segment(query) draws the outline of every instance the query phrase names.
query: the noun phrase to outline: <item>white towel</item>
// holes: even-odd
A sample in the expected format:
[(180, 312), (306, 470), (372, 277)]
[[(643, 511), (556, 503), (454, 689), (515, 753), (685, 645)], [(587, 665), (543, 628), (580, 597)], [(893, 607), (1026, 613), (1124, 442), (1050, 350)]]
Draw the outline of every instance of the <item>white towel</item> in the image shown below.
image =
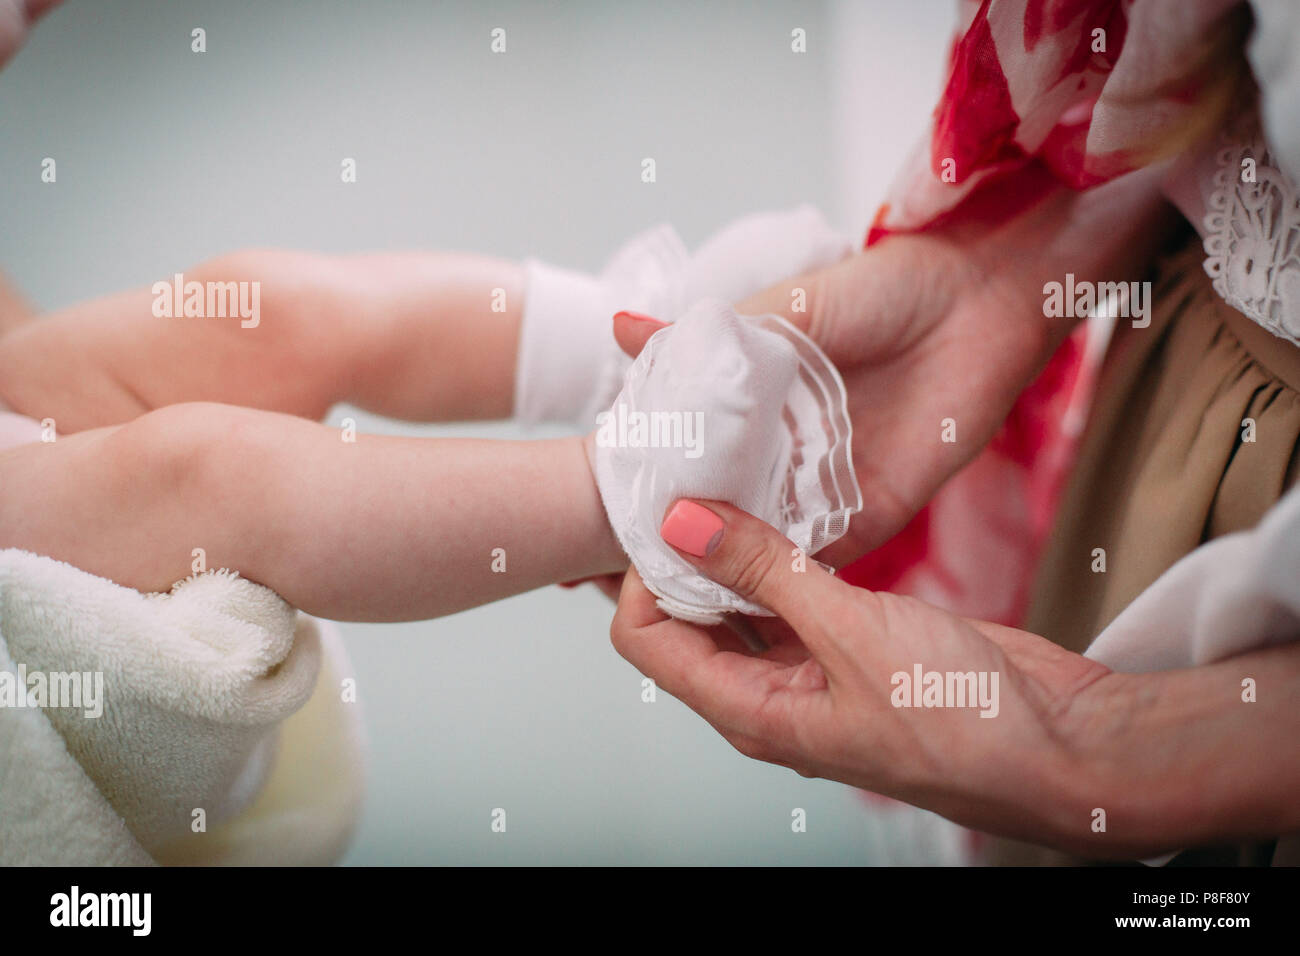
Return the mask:
[[(179, 583), (169, 594), (145, 595), (52, 559), (9, 548), (0, 554), (0, 864), (84, 865), (170, 863), (323, 864), (335, 861), (345, 848), (359, 812), (363, 780), (358, 704), (345, 701), (342, 682), (352, 675), (337, 634), (330, 625), (297, 613), (271, 591), (228, 572), (206, 572)], [(69, 701), (47, 699), (43, 708), (12, 696), (78, 673), (86, 690), (79, 707), (55, 706)], [(93, 699), (97, 675), (102, 675), (102, 700)]]

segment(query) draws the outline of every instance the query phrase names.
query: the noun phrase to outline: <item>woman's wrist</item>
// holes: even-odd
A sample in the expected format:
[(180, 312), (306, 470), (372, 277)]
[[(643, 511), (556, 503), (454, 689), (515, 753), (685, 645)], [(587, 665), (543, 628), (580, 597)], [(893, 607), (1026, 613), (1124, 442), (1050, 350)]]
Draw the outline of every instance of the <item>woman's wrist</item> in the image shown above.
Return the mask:
[[(1183, 670), (1139, 674), (1111, 673), (1082, 692), (1058, 727), (1079, 776), (1079, 784), (1105, 813), (1107, 829), (1095, 843), (1105, 842), (1108, 856), (1148, 857), (1177, 847), (1266, 839), (1300, 830), (1300, 813), (1293, 795), (1300, 782), (1300, 764), (1294, 742), (1300, 731), (1300, 717), (1292, 704), (1300, 684), (1300, 646), (1286, 644)], [(1267, 696), (1253, 689), (1270, 687)]]
[[(1045, 345), (1050, 353), (1088, 313), (1090, 307), (1077, 308), (1078, 300), (1064, 302), (1067, 286), (1081, 290), (1087, 284), (1141, 281), (1182, 218), (1162, 195), (1160, 169), (1144, 169), (1090, 189), (1076, 190), (1059, 183), (1043, 171), (991, 183), (968, 213), (957, 213), (941, 232), (963, 249), (991, 287), (1010, 304), (1009, 315), (1026, 317), (1046, 330)], [(1060, 285), (1060, 309), (1054, 301), (1052, 283)], [(998, 209), (1014, 210), (1000, 216)]]
[[(1215, 840), (1247, 839), (1252, 810), (1217, 799), (1197, 769), (1213, 758), (1214, 740), (1227, 732), (1232, 716), (1222, 713), (1211, 688), (1204, 684), (1211, 666), (1194, 670), (1145, 674), (1111, 672), (1081, 691), (1057, 720), (1054, 735), (1062, 741), (1066, 770), (1055, 786), (1062, 804), (1070, 808), (1071, 827), (1064, 845), (1076, 853), (1105, 858), (1146, 858), (1179, 848)], [(1223, 797), (1254, 789), (1247, 777), (1222, 768), (1233, 783)], [(1277, 832), (1265, 824), (1259, 833)], [(1079, 819), (1088, 827), (1080, 832)], [(1222, 699), (1236, 699), (1233, 692)]]
[[(1068, 698), (1022, 673), (1014, 678), (1015, 700), (1006, 697), (1013, 667), (1002, 669), (1003, 689), (1001, 718), (987, 721), (989, 737), (982, 746), (977, 743), (948, 751), (948, 760), (932, 757), (925, 762), (925, 777), (912, 780), (911, 793), (902, 797), (968, 827), (1089, 857), (1133, 858), (1141, 854), (1107, 840), (1093, 830), (1096, 809), (1115, 805), (1111, 762), (1116, 728), (1109, 723), (1117, 719), (1107, 700), (1112, 693), (1124, 694), (1129, 689), (1102, 685), (1113, 675), (1097, 665), (1097, 672), (1079, 671), (1086, 684)], [(1001, 721), (1003, 717), (1012, 721), (1009, 732)]]
[(1134, 733), (1144, 692), (1136, 675), (1108, 672), (1073, 695), (1067, 706), (1052, 716), (1049, 735), (1059, 746), (1049, 766), (1049, 793), (1056, 808), (1053, 845), (1084, 856), (1111, 859), (1151, 856), (1167, 849), (1147, 823), (1156, 815), (1149, 802), (1152, 792), (1143, 788), (1133, 766)]

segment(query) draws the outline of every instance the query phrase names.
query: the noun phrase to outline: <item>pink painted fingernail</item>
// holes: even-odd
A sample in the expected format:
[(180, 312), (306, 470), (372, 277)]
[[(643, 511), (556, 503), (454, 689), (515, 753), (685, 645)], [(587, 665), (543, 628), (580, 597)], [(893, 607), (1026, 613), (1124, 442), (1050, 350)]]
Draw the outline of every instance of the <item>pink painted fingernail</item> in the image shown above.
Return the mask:
[(660, 530), (661, 536), (668, 544), (697, 557), (706, 557), (714, 552), (721, 540), (725, 526), (721, 518), (710, 510), (690, 500), (683, 499), (676, 502), (666, 515)]
[(656, 329), (665, 327), (668, 324), (651, 316), (636, 312), (626, 310), (615, 313), (614, 320), (622, 317), (626, 318), (638, 324), (654, 326)]

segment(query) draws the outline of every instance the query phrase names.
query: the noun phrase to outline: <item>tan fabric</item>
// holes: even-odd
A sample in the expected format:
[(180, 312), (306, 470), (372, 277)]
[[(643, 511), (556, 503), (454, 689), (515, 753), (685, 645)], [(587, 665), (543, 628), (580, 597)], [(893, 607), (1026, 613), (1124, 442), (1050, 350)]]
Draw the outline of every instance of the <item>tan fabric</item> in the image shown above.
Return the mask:
[[(1097, 397), (1053, 535), (1036, 580), (1026, 627), (1077, 653), (1177, 560), (1212, 538), (1252, 527), (1297, 479), (1300, 465), (1300, 349), (1261, 328), (1218, 298), (1202, 268), (1203, 250), (1194, 235), (1173, 255), (1162, 262), (1153, 281), (1154, 307), (1151, 325), (1142, 330), (1121, 319), (1100, 377)], [(1191, 850), (1175, 862), (1267, 863), (1272, 846)], [(998, 863), (1078, 862), (1041, 849), (996, 840), (989, 858)], [(1094, 572), (1096, 548), (1105, 549), (1105, 573)], [(1254, 441), (1243, 441), (1247, 418), (1254, 422)]]

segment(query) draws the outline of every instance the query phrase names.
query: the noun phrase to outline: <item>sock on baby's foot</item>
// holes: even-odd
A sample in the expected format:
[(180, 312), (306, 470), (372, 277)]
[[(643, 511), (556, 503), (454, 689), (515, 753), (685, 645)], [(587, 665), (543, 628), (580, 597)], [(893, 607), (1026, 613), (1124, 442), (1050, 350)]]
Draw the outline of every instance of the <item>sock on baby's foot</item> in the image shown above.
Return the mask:
[(702, 300), (653, 336), (626, 373), (623, 386), (610, 409), (598, 416), (592, 464), (612, 529), (663, 611), (700, 624), (718, 623), (726, 612), (770, 613), (702, 575), (660, 538), (659, 528), (671, 504), (682, 497), (727, 501), (780, 529), (807, 558), (846, 533), (850, 515), (861, 509), (861, 495), (851, 463), (851, 432), (843, 383), (831, 362), (808, 337), (778, 316), (743, 317), (719, 300)]

